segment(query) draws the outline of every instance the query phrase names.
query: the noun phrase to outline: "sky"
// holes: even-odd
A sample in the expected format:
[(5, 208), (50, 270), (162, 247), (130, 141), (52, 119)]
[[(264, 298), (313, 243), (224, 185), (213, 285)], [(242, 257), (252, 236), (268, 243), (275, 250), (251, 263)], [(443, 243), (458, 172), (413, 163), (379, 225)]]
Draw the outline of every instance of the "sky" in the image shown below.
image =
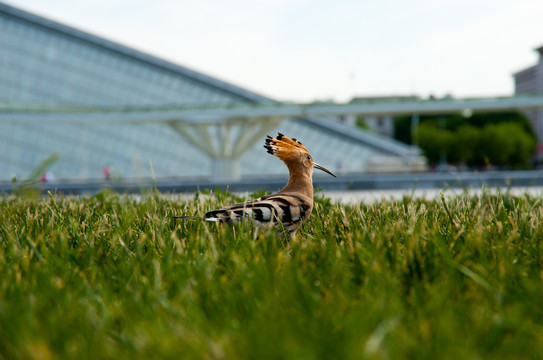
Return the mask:
[(342, 103), (356, 96), (417, 95), (422, 97), (451, 95), (455, 97), (506, 96), (514, 93), (513, 73), (535, 64), (539, 58), (534, 49), (543, 46), (543, 0), (334, 0), (189, 0), (1, 0), (11, 5), (150, 54), (281, 101), (304, 102), (333, 100)]

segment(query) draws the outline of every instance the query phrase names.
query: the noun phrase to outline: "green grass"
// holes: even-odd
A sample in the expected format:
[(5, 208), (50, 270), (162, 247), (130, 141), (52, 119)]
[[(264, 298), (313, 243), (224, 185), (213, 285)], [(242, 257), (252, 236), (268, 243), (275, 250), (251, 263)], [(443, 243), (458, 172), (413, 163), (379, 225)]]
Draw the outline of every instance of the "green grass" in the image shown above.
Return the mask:
[(258, 234), (251, 225), (232, 227), (193, 221), (173, 221), (171, 215), (198, 214), (238, 199), (226, 194), (183, 202), (150, 194), (138, 201), (132, 197), (102, 193), (86, 198), (4, 196), (0, 201), (0, 359), (112, 358), (231, 359), (534, 359), (543, 358), (543, 203), (539, 197), (483, 194), (430, 201), (412, 199), (355, 206), (336, 205), (325, 199), (318, 199), (312, 216), (293, 241), (275, 231)]

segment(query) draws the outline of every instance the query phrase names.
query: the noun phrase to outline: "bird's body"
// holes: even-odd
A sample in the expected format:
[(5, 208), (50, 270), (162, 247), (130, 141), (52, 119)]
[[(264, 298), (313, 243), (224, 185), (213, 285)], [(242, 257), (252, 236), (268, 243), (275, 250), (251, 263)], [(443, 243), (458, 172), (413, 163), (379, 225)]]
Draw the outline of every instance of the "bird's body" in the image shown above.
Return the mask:
[(313, 204), (312, 198), (295, 193), (279, 192), (274, 194), (265, 196), (248, 202), (235, 204), (213, 211), (207, 212), (204, 217), (206, 221), (231, 222), (229, 223), (238, 222), (247, 218), (251, 219), (260, 225), (276, 224), (281, 223), (285, 230), (293, 234), (309, 216), (312, 210)]
[(220, 222), (238, 222), (248, 218), (260, 225), (279, 224), (292, 235), (298, 230), (301, 225), (311, 214), (313, 207), (313, 189), (312, 178), (313, 168), (317, 168), (335, 176), (332, 172), (314, 162), (308, 150), (298, 141), (279, 133), (277, 137), (273, 138), (268, 135), (264, 146), (270, 154), (275, 155), (285, 163), (289, 170), (289, 180), (285, 187), (276, 193), (250, 201), (231, 205), (220, 209), (207, 212), (204, 217), (205, 221)]

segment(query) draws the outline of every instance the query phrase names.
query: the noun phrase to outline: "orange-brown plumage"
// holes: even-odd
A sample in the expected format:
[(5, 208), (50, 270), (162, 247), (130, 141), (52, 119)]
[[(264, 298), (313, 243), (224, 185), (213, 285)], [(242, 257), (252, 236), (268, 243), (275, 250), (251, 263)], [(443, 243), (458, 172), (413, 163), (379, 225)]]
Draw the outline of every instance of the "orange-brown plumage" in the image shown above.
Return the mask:
[(313, 159), (306, 147), (301, 142), (294, 138), (290, 138), (278, 132), (278, 135), (275, 139), (268, 135), (264, 146), (270, 154), (275, 155), (285, 163), (289, 170), (289, 180), (287, 184), (279, 193), (284, 192), (297, 192), (305, 195), (313, 199), (312, 173), (315, 167), (326, 172), (335, 177), (333, 173), (318, 164), (314, 163)]

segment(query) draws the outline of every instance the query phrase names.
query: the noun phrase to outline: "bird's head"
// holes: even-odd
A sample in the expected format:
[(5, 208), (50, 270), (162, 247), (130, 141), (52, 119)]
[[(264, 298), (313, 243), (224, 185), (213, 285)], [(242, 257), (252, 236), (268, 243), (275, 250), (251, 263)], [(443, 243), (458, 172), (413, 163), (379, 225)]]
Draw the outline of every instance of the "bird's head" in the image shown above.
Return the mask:
[(294, 138), (290, 138), (280, 133), (279, 132), (276, 138), (267, 135), (264, 146), (267, 150), (268, 153), (276, 156), (284, 162), (290, 170), (296, 168), (300, 168), (311, 174), (314, 168), (321, 170), (335, 177), (337, 176), (331, 172), (331, 171), (316, 163), (314, 161), (311, 155), (305, 146), (301, 142)]

